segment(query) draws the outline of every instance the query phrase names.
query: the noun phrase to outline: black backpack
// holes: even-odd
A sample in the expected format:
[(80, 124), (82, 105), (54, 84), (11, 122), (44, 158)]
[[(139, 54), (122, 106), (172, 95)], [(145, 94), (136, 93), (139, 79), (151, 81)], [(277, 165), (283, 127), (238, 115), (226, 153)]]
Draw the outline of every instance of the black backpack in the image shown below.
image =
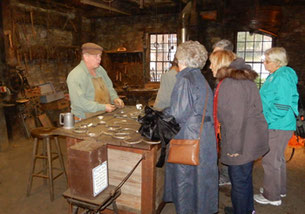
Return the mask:
[(295, 131), (296, 136), (298, 136), (302, 138), (305, 138), (305, 110), (303, 106), (301, 100), (299, 103), (298, 111), (299, 109), (299, 114), (296, 118), (296, 133)]
[(295, 135), (301, 137), (301, 138), (305, 138), (305, 110), (303, 101), (304, 95), (305, 94), (299, 93), (304, 91), (304, 87), (302, 85), (298, 84), (297, 87), (299, 94), (298, 108), (299, 114), (300, 115), (296, 116), (296, 128)]

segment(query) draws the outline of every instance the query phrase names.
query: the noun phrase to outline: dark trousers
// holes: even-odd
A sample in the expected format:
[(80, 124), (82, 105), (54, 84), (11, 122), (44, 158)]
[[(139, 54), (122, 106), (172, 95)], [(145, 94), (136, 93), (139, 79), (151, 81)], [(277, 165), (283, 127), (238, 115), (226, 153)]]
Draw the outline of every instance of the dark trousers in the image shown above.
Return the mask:
[(229, 176), (232, 184), (231, 195), (232, 205), (233, 203), (234, 214), (246, 214), (250, 213), (254, 210), (253, 193), (252, 173), (254, 161), (241, 165), (230, 165), (228, 166), (229, 172)]

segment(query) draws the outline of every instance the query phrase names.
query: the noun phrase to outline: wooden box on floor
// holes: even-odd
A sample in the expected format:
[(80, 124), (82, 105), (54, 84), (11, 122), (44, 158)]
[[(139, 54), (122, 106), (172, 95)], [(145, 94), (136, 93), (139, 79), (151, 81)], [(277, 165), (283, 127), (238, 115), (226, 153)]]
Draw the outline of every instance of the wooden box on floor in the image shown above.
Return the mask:
[(105, 189), (108, 185), (108, 173), (107, 148), (105, 144), (94, 142), (96, 141), (82, 141), (68, 148), (68, 182), (71, 193), (78, 196), (90, 198), (92, 199)]

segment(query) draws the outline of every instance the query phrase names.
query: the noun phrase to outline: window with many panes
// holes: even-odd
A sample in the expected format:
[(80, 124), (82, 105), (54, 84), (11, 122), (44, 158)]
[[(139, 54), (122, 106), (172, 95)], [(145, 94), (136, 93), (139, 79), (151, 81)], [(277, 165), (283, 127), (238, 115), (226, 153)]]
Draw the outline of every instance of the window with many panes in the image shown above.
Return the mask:
[(256, 71), (259, 75), (259, 76), (256, 80), (257, 86), (260, 88), (269, 74), (269, 72), (265, 70), (265, 68), (263, 64), (263, 60), (262, 58), (264, 51), (272, 47), (272, 37), (270, 36), (254, 33), (250, 34), (249, 32), (238, 32), (237, 37), (237, 48), (236, 52), (238, 57), (244, 58), (246, 63), (252, 66), (252, 69)]
[(159, 82), (161, 77), (161, 74), (168, 71), (171, 65), (170, 62), (173, 61), (175, 53), (176, 53), (177, 45), (177, 34), (150, 34), (150, 81), (153, 82)]

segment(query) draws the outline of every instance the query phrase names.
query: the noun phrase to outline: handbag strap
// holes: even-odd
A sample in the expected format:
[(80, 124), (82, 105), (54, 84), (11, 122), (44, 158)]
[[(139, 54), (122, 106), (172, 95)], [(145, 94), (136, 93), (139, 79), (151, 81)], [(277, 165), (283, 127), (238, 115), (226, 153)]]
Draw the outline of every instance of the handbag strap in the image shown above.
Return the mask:
[(198, 139), (200, 139), (200, 138), (202, 131), (204, 123), (205, 116), (206, 112), (208, 97), (208, 83), (206, 80), (206, 92), (205, 103), (203, 112), (203, 116), (202, 118), (200, 130)]

